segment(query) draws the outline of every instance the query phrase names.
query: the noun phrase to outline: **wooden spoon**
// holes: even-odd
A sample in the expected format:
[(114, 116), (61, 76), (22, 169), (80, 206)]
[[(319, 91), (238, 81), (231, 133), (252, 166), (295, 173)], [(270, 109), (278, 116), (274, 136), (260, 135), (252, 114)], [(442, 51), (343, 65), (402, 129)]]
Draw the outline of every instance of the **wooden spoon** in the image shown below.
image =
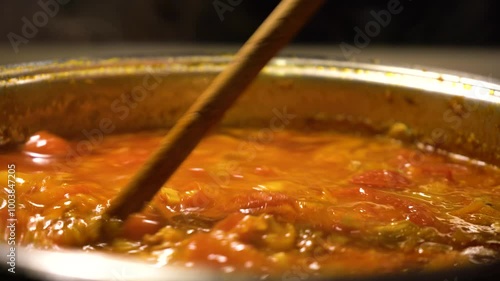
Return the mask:
[(283, 0), (261, 25), (237, 53), (233, 60), (214, 80), (183, 116), (179, 120), (163, 139), (160, 147), (128, 184), (111, 203), (103, 218), (108, 218), (125, 220), (130, 214), (140, 211), (154, 196), (190, 153), (203, 137), (215, 124), (221, 120), (224, 114), (253, 80), (260, 71), (279, 50), (286, 45), (301, 28), (312, 14), (320, 7), (324, 0)]

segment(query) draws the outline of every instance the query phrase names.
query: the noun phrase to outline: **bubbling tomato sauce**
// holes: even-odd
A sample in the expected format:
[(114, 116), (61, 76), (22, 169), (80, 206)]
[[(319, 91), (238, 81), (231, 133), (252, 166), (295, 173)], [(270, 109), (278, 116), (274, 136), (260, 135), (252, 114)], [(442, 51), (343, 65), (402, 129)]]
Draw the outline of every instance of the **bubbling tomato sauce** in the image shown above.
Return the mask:
[[(189, 267), (206, 266), (225, 272), (256, 274), (263, 278), (280, 274), (284, 276), (359, 275), (437, 269), (498, 261), (500, 248), (500, 172), (496, 167), (478, 164), (419, 149), (382, 136), (367, 137), (329, 132), (304, 132), (289, 130), (277, 132), (265, 140), (254, 137), (259, 132), (251, 129), (226, 129), (212, 134), (205, 138), (145, 209), (123, 221), (114, 240), (102, 242), (98, 236), (101, 217), (109, 202), (127, 183), (159, 144), (164, 131), (106, 136), (102, 141), (93, 143), (87, 140), (66, 140), (48, 132), (39, 132), (17, 149), (0, 154), (0, 220), (2, 224), (8, 220), (7, 164), (16, 163), (17, 244), (47, 249), (74, 248), (132, 255), (159, 265), (173, 265)], [(4, 242), (9, 238), (3, 224), (1, 230)]]

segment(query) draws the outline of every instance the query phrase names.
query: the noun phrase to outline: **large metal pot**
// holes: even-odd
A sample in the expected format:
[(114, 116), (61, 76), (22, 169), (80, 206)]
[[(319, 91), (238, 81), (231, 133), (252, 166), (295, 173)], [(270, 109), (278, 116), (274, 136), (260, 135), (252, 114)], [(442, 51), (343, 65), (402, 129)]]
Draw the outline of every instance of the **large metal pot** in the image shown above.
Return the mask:
[[(248, 126), (265, 128), (278, 111), (296, 115), (288, 128), (302, 128), (326, 124), (339, 130), (357, 129), (373, 133), (385, 133), (396, 123), (404, 123), (409, 129), (406, 134), (395, 136), (424, 145), (429, 145), (496, 165), (500, 164), (500, 83), (471, 75), (443, 73), (436, 71), (314, 59), (288, 58), (275, 58), (222, 121), (222, 126)], [(121, 132), (170, 127), (209, 83), (216, 73), (226, 66), (231, 57), (190, 56), (186, 57), (158, 57), (75, 60), (17, 65), (0, 68), (0, 148), (22, 142), (32, 133), (44, 129), (66, 137), (85, 138), (84, 130), (99, 130), (103, 135)], [(218, 280), (223, 277), (207, 269), (193, 270), (174, 268), (153, 268), (138, 261), (101, 254), (93, 254), (70, 250), (55, 252), (18, 248), (15, 276), (2, 269), (4, 278), (32, 278), (46, 280)], [(372, 276), (370, 280), (405, 278), (409, 280), (431, 279), (436, 280), (474, 280), (480, 276), (494, 278), (498, 272), (498, 264), (486, 266), (448, 269), (439, 272), (388, 276)], [(2, 265), (6, 265), (7, 244), (0, 245)], [(103, 120), (114, 126), (103, 128)]]

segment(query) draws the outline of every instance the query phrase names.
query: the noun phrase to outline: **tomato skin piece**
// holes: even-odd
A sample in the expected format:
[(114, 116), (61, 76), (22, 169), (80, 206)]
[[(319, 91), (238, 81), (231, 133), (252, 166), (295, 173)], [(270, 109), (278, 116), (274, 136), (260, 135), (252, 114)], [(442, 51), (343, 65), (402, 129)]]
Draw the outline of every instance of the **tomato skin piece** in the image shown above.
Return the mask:
[(408, 187), (412, 182), (404, 176), (397, 172), (388, 170), (370, 170), (372, 171), (367, 171), (359, 175), (354, 176), (350, 181), (354, 184), (383, 189), (387, 189), (400, 190)]
[(373, 187), (365, 187), (361, 188), (347, 188), (342, 191), (336, 191), (333, 195), (340, 198), (348, 198), (353, 201), (368, 202), (392, 207), (394, 209), (382, 210), (367, 208), (370, 213), (365, 215), (370, 215), (383, 221), (387, 222), (395, 220), (408, 220), (420, 226), (431, 226), (441, 229), (441, 226), (429, 206), (418, 200), (393, 194)]
[(46, 131), (39, 131), (30, 137), (24, 146), (23, 150), (27, 153), (32, 153), (49, 156), (59, 157), (66, 156), (70, 152), (71, 148), (69, 142), (57, 136)]
[(149, 234), (153, 234), (160, 230), (162, 226), (160, 222), (154, 218), (141, 214), (133, 214), (127, 218), (123, 225), (122, 232), (122, 236), (133, 241), (137, 241), (141, 240), (144, 235)]
[(187, 196), (183, 197), (181, 200), (181, 206), (182, 208), (191, 209), (204, 209), (210, 207), (214, 204), (213, 199), (207, 195), (205, 193), (203, 190), (196, 190), (194, 194)]
[(390, 205), (394, 207), (401, 212), (404, 218), (418, 225), (423, 226), (435, 226), (436, 221), (433, 214), (429, 209), (429, 208), (422, 203), (412, 200), (398, 196), (382, 195), (375, 199), (380, 203)]
[(438, 155), (428, 154), (421, 152), (405, 151), (391, 161), (400, 169), (406, 170), (411, 169), (411, 178), (419, 178), (426, 177), (443, 178), (451, 182), (455, 182), (459, 178), (463, 178), (469, 176), (471, 172), (468, 167), (457, 163), (446, 163), (444, 158)]

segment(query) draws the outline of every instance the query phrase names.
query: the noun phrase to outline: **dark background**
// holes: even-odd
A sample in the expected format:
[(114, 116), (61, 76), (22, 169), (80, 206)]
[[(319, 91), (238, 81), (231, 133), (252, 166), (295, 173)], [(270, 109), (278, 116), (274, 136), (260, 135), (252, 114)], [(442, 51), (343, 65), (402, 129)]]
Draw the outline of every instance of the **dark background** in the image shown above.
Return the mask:
[[(214, 6), (215, 1), (229, 4), (229, 0), (71, 0), (67, 4), (61, 5), (58, 13), (47, 22), (30, 41), (47, 43), (56, 42), (72, 43), (107, 42), (136, 42), (239, 43), (244, 41), (257, 27), (279, 1), (273, 0), (233, 0), (233, 3), (242, 2), (223, 14), (225, 20), (221, 20)], [(492, 0), (459, 0), (453, 1), (399, 0), (404, 10), (399, 14), (393, 16), (389, 25), (381, 30), (380, 34), (372, 38), (372, 43), (387, 45), (436, 46), (500, 46), (500, 2)], [(327, 3), (296, 39), (295, 43), (317, 44), (352, 43), (355, 35), (354, 27), (364, 28), (366, 24), (373, 19), (369, 12), (385, 9), (389, 0), (327, 0)], [(41, 10), (37, 0), (0, 0), (0, 10), (2, 43), (10, 44), (7, 35), (11, 32), (21, 35), (22, 17), (32, 20), (34, 13)]]

